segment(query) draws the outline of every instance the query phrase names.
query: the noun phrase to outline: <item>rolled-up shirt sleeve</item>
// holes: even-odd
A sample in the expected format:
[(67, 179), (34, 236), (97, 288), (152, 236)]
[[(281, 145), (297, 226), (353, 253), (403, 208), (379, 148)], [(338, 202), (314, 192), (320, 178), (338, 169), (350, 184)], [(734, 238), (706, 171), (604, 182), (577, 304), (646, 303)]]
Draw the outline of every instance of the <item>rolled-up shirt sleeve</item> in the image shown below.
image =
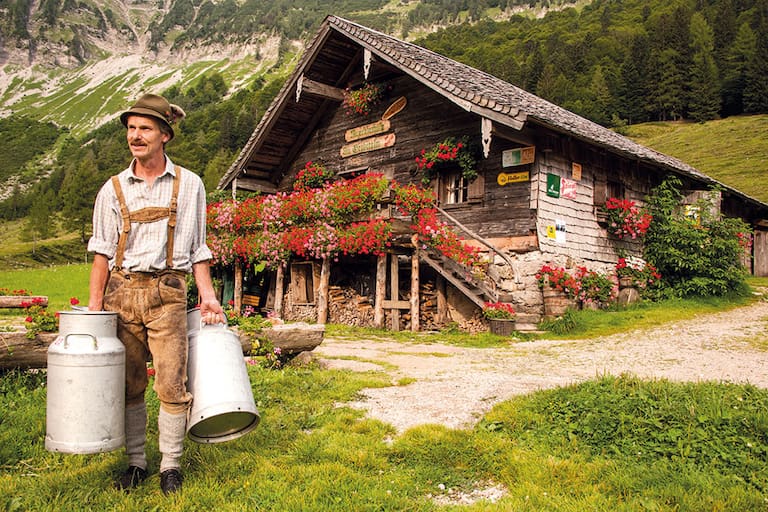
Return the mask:
[(191, 257), (192, 264), (212, 259), (212, 253), (206, 242), (206, 230), (207, 216), (205, 190), (201, 181), (196, 195), (197, 208), (196, 211), (196, 226), (194, 238), (192, 246)]
[(117, 202), (111, 182), (109, 181), (103, 185), (98, 194), (94, 205), (93, 218), (93, 233), (88, 243), (87, 249), (89, 252), (101, 254), (107, 256), (110, 260), (114, 258), (119, 236), (119, 226), (118, 221), (119, 213), (116, 206)]

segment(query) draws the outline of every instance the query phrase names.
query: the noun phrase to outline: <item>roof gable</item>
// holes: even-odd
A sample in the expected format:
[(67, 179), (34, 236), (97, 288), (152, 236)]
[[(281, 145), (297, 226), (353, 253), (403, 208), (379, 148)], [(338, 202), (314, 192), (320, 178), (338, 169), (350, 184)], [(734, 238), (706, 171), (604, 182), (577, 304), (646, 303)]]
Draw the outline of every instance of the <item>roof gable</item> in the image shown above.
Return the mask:
[(259, 177), (277, 184), (301, 145), (305, 143), (323, 111), (339, 102), (322, 96), (302, 95), (300, 103), (293, 98), (297, 87), (303, 79), (341, 89), (353, 71), (360, 69), (366, 49), (380, 63), (384, 63), (401, 73), (407, 74), (467, 111), (520, 131), (525, 123), (537, 124), (616, 154), (680, 174), (707, 185), (717, 185), (762, 207), (767, 205), (723, 184), (681, 161), (641, 145), (615, 132), (489, 74), (426, 49), (335, 16), (328, 16), (289, 79), (263, 117), (237, 159), (219, 182), (219, 188), (228, 187), (236, 177)]

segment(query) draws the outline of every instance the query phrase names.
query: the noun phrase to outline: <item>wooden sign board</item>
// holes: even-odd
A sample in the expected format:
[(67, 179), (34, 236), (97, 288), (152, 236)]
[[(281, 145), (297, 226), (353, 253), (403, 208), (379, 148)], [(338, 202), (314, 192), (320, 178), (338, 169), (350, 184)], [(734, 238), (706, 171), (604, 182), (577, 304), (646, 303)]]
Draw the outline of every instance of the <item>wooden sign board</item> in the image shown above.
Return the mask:
[(535, 158), (535, 146), (526, 147), (507, 150), (502, 152), (502, 167), (509, 167), (533, 163)]
[(530, 180), (530, 175), (528, 171), (523, 172), (511, 173), (499, 173), (497, 178), (497, 182), (500, 186), (504, 186), (511, 183), (517, 183), (526, 182)]
[(345, 140), (349, 142), (361, 139), (367, 137), (387, 132), (390, 128), (390, 120), (380, 120), (376, 122), (346, 130), (345, 135)]
[(365, 139), (342, 146), (340, 150), (340, 155), (343, 158), (362, 153), (381, 149), (391, 147), (395, 144), (396, 138), (395, 133), (388, 133), (388, 134)]

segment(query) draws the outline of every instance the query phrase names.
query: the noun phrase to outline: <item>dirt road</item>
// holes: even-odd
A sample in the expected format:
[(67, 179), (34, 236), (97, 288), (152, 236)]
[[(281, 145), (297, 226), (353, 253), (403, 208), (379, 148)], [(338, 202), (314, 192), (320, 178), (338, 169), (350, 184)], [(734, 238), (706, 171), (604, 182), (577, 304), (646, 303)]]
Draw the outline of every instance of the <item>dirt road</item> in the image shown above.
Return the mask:
[[(444, 345), (326, 338), (314, 352), (315, 357), (329, 367), (366, 371), (372, 369), (389, 372), (395, 385), (386, 388), (363, 390), (364, 399), (350, 405), (369, 411), (370, 416), (394, 425), (400, 432), (419, 424), (438, 423), (453, 428), (471, 427), (495, 404), (516, 395), (579, 382), (603, 375), (631, 374), (645, 378), (663, 378), (675, 381), (702, 381), (706, 380), (748, 383), (768, 389), (768, 301), (764, 300), (750, 306), (665, 325), (656, 329), (630, 332), (588, 340), (546, 340), (512, 343), (507, 348), (484, 349), (462, 348)], [(411, 379), (416, 379), (407, 385), (396, 385)]]

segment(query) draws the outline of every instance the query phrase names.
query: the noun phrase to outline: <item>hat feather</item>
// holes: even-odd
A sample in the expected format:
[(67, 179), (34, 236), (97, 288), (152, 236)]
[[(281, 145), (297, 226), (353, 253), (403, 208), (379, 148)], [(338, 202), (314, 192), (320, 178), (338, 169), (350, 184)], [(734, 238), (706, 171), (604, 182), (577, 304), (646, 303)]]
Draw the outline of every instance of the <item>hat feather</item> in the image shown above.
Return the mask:
[(185, 118), (186, 114), (184, 110), (179, 106), (175, 104), (170, 104), (170, 108), (171, 112), (169, 118), (169, 122), (172, 123), (179, 121)]

